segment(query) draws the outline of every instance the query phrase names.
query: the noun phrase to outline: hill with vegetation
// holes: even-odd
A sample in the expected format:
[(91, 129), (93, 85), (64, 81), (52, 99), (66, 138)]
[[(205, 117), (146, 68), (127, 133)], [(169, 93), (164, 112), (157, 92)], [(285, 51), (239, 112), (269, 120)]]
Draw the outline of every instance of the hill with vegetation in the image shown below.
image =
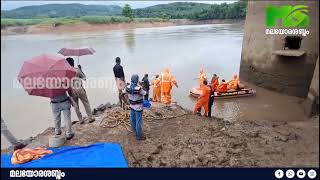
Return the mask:
[[(196, 20), (219, 19), (237, 19), (244, 18), (246, 13), (246, 2), (242, 1), (232, 3), (210, 4), (187, 2), (178, 2), (166, 4), (162, 4), (133, 10), (133, 16), (139, 18), (151, 18), (174, 19), (192, 19)], [(97, 16), (117, 16), (122, 14), (123, 8), (119, 6), (113, 5), (86, 5), (74, 3), (72, 4), (52, 4), (32, 6), (27, 6), (7, 11), (1, 11), (1, 18), (24, 19), (54, 18), (67, 17)]]
[(7, 11), (1, 11), (1, 28), (12, 26), (23, 26), (41, 24), (51, 24), (55, 26), (68, 24), (72, 24), (84, 22), (91, 24), (108, 24), (119, 23), (142, 22), (163, 22), (172, 19), (208, 20), (215, 19), (245, 19), (247, 2), (241, 0), (233, 3), (211, 4), (184, 2), (180, 2), (158, 5), (137, 9), (133, 9), (128, 5), (123, 7), (112, 5), (86, 5), (74, 3), (72, 4), (52, 4), (32, 6), (27, 6)]
[(113, 5), (86, 5), (75, 3), (71, 4), (51, 4), (41, 5), (27, 6), (11, 10), (5, 11), (1, 11), (1, 18), (25, 19), (49, 18), (70, 17), (77, 17), (93, 15), (104, 15), (108, 16), (113, 15), (120, 15), (123, 9), (119, 6)]
[(152, 18), (156, 17), (160, 18), (179, 19), (193, 19), (197, 20), (220, 19), (238, 19), (245, 18), (246, 13), (246, 9), (247, 3), (244, 1), (239, 1), (234, 3), (226, 4), (228, 3), (216, 4), (193, 3), (191, 2), (178, 2), (174, 3), (157, 5), (145, 8), (135, 9), (135, 16), (139, 17), (148, 18)]

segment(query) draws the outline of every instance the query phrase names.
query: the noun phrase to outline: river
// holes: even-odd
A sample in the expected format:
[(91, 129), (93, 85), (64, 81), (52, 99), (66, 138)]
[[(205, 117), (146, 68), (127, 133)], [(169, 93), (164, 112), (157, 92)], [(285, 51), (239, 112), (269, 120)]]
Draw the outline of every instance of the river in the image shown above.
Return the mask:
[[(49, 99), (27, 95), (23, 89), (14, 87), (15, 79), (24, 61), (43, 53), (56, 53), (63, 47), (70, 47), (91, 46), (97, 51), (93, 56), (80, 56), (80, 63), (90, 82), (97, 79), (105, 83), (99, 87), (92, 85), (86, 88), (92, 108), (107, 102), (115, 103), (117, 98), (112, 69), (116, 56), (121, 57), (127, 80), (136, 72), (141, 78), (145, 73), (149, 73), (149, 79), (153, 78), (155, 74), (159, 73), (168, 66), (179, 83), (179, 88), (173, 88), (173, 99), (180, 105), (192, 111), (194, 104), (194, 99), (188, 97), (189, 89), (197, 85), (198, 81), (194, 80), (197, 76), (200, 68), (203, 68), (209, 78), (214, 73), (227, 80), (239, 72), (243, 31), (243, 24), (215, 24), (211, 25), (197, 25), (154, 28), (144, 28), (129, 30), (119, 30), (100, 33), (90, 33), (53, 35), (26, 35), (4, 36), (1, 40), (1, 115), (5, 120), (9, 128), (18, 138), (26, 138), (38, 134), (49, 126), (53, 126), (53, 122)], [(287, 106), (291, 101), (298, 102), (298, 98), (285, 97), (260, 89), (256, 97), (252, 97), (229, 100), (217, 100), (214, 107), (214, 116), (222, 117), (231, 121), (241, 118), (258, 118), (265, 114), (265, 118), (272, 118), (273, 109), (286, 108), (283, 112), (287, 112)], [(293, 117), (300, 118), (302, 111), (294, 105)], [(1, 135), (1, 149), (9, 145)], [(275, 118), (286, 119), (287, 115), (276, 113)], [(260, 92), (269, 93), (269, 98), (264, 97)], [(74, 111), (71, 119), (77, 120)], [(263, 101), (257, 101), (257, 97)]]

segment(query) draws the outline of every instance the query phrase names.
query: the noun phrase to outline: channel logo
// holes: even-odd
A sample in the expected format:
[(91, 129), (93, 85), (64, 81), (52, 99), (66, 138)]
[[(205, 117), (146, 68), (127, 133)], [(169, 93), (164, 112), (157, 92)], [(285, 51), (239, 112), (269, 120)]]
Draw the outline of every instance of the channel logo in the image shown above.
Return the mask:
[[(265, 33), (268, 35), (296, 35), (307, 36), (310, 32), (306, 29), (310, 24), (309, 7), (305, 5), (297, 5), (293, 6), (289, 5), (282, 6), (268, 5), (265, 12), (266, 14), (266, 18), (265, 22), (267, 27)], [(276, 27), (278, 23), (281, 19), (281, 23), (279, 28)]]
[(281, 26), (284, 27), (295, 28), (293, 27), (303, 28), (308, 27), (310, 23), (310, 18), (308, 14), (309, 10), (308, 9), (309, 7), (305, 5), (298, 5), (294, 6), (288, 5), (279, 7), (271, 5), (269, 5), (266, 9), (266, 26), (269, 27), (275, 27), (278, 19), (281, 19)]

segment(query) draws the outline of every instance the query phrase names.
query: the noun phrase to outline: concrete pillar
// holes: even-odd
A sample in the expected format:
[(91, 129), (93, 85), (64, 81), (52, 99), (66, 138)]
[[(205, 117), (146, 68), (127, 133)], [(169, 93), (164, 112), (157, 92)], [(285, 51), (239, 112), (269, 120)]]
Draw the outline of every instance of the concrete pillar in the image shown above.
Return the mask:
[(318, 58), (314, 73), (309, 90), (308, 95), (306, 99), (303, 104), (304, 108), (305, 111), (308, 116), (313, 116), (311, 115), (319, 114), (319, 56)]
[[(288, 1), (282, 0), (284, 1), (248, 1), (247, 12), (244, 30), (244, 35), (242, 49), (240, 69), (240, 78), (246, 81), (261, 87), (287, 94), (300, 97), (306, 98), (308, 94), (310, 85), (318, 56), (319, 56), (319, 1)], [(286, 35), (267, 35), (265, 32), (267, 27), (265, 22), (266, 16), (266, 7), (269, 5), (281, 6), (286, 5), (307, 5), (309, 10), (310, 24), (307, 28), (310, 32), (309, 35), (302, 37), (301, 46), (299, 51), (304, 52), (303, 56), (292, 57), (288, 56), (281, 56), (274, 53), (280, 50), (284, 50)], [(280, 23), (277, 28), (282, 28)]]

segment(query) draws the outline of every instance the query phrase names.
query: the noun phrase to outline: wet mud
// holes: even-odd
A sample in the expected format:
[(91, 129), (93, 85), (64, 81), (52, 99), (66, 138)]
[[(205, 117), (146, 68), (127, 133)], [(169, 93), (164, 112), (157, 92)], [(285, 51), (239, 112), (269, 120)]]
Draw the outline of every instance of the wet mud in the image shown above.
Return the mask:
[[(64, 145), (88, 145), (97, 142), (113, 142), (120, 143), (128, 163), (129, 167), (275, 167), (296, 167), (300, 166), (319, 167), (319, 116), (305, 121), (275, 121), (254, 119), (250, 120), (229, 121), (219, 118), (208, 118), (195, 115), (179, 106), (175, 105), (164, 108), (163, 105), (156, 105), (152, 107), (151, 111), (156, 111), (159, 115), (159, 108), (163, 114), (173, 114), (178, 117), (174, 118), (157, 120), (144, 120), (143, 129), (147, 138), (145, 141), (137, 141), (132, 134), (124, 126), (120, 125), (114, 128), (106, 128), (100, 126), (102, 119), (108, 116), (108, 112), (113, 108), (108, 108), (105, 112), (99, 115), (94, 123), (82, 125), (75, 121), (73, 127), (76, 134), (74, 138)], [(35, 137), (29, 147), (48, 146), (48, 139), (54, 132), (54, 128), (50, 128)]]

